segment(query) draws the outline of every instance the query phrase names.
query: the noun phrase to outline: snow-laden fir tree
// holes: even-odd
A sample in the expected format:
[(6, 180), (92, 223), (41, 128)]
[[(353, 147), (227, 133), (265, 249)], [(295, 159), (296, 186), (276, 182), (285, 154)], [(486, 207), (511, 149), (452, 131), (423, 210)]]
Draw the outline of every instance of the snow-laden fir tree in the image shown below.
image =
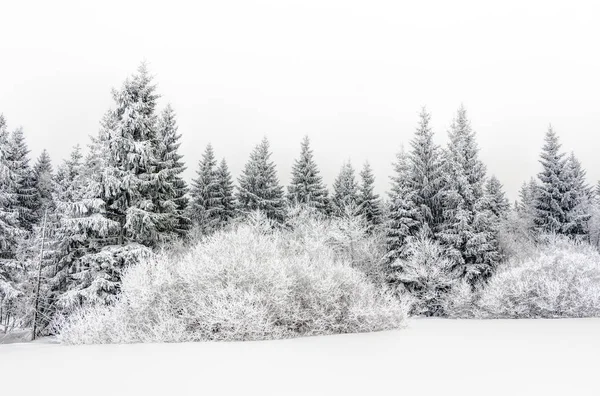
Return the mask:
[(17, 201), (16, 188), (18, 177), (13, 171), (9, 161), (9, 134), (4, 116), (0, 113), (0, 327), (14, 316), (14, 307), (20, 294), (17, 284), (17, 277), (18, 265), (14, 259), (17, 243), (23, 233), (19, 225), (18, 214), (15, 209)]
[[(408, 239), (418, 232), (420, 224), (420, 212), (417, 207), (414, 200), (415, 191), (412, 186), (412, 170), (409, 156), (408, 156), (403, 147), (396, 157), (396, 161), (394, 164), (394, 174), (392, 177), (392, 188), (389, 194), (389, 212), (386, 225), (386, 244), (388, 253), (387, 258), (391, 264), (397, 259), (406, 257), (405, 253)], [(392, 272), (400, 268), (394, 267)]]
[(538, 232), (545, 233), (549, 233), (568, 234), (568, 214), (571, 203), (571, 185), (568, 164), (564, 154), (560, 150), (561, 146), (558, 136), (550, 126), (545, 136), (545, 143), (542, 149), (540, 161), (542, 165), (542, 171), (538, 174), (539, 184), (536, 195), (535, 200), (534, 224)]
[(431, 115), (423, 108), (419, 116), (420, 120), (411, 143), (411, 151), (409, 155), (411, 167), (411, 187), (414, 192), (413, 200), (419, 212), (419, 221), (422, 226), (426, 226), (435, 236), (444, 222), (443, 209), (444, 187), (443, 159), (441, 150), (433, 140), (433, 132), (430, 126)]
[(355, 172), (350, 160), (342, 165), (341, 169), (333, 184), (333, 192), (331, 202), (333, 214), (337, 216), (343, 216), (347, 213), (347, 209), (350, 208), (356, 213), (358, 205), (359, 193), (359, 187), (355, 177)]
[(75, 282), (61, 300), (65, 306), (70, 306), (96, 302), (106, 304), (114, 302), (120, 289), (121, 275), (127, 266), (131, 265), (150, 254), (150, 248), (172, 238), (172, 234), (163, 232), (173, 223), (173, 211), (164, 212), (165, 207), (176, 208), (162, 201), (162, 194), (169, 189), (163, 172), (158, 172), (160, 164), (156, 156), (158, 149), (158, 121), (155, 111), (158, 96), (146, 67), (142, 65), (134, 75), (126, 80), (120, 90), (112, 90), (116, 108), (107, 112), (103, 118), (98, 136), (92, 143), (85, 167), (84, 175), (85, 181), (81, 199), (69, 205), (65, 223), (71, 223), (71, 228), (85, 235), (81, 258), (77, 259), (73, 276)]
[(467, 117), (465, 107), (460, 107), (449, 131), (449, 142), (445, 157), (445, 165), (444, 222), (439, 229), (438, 237), (446, 247), (448, 257), (454, 262), (456, 271), (462, 276), (473, 282), (491, 274), (499, 259), (497, 247), (495, 224), (498, 220), (493, 218), (490, 205), (484, 197), (485, 167), (479, 157), (475, 134)]
[(30, 232), (34, 224), (40, 219), (36, 217), (37, 204), (38, 200), (37, 191), (34, 185), (34, 177), (33, 172), (29, 164), (29, 151), (22, 128), (17, 128), (11, 133), (7, 149), (7, 161), (13, 172), (17, 177), (15, 189), (16, 199), (16, 204), (15, 208), (19, 215), (19, 223), (20, 227)]
[(567, 223), (564, 228), (564, 233), (572, 237), (581, 238), (588, 234), (588, 223), (591, 217), (590, 210), (592, 203), (592, 194), (591, 189), (587, 183), (586, 178), (586, 172), (583, 168), (580, 162), (572, 152), (567, 159), (566, 166), (569, 183), (569, 190), (566, 201), (566, 205)]
[(157, 166), (156, 173), (158, 173), (161, 181), (159, 185), (160, 189), (154, 198), (154, 204), (161, 213), (169, 214), (160, 231), (168, 239), (186, 236), (191, 228), (191, 221), (186, 214), (188, 205), (187, 190), (187, 184), (183, 179), (181, 175), (186, 169), (182, 160), (183, 156), (179, 152), (181, 135), (178, 131), (175, 113), (171, 106), (167, 105), (160, 115), (157, 132), (157, 146), (156, 150)]
[(14, 250), (17, 244), (18, 239), (22, 233), (19, 223), (17, 208), (17, 197), (16, 190), (19, 179), (19, 175), (14, 172), (11, 162), (9, 148), (10, 135), (7, 129), (5, 117), (0, 113), (0, 257), (2, 260), (9, 259), (14, 257)]
[(508, 200), (505, 195), (503, 188), (503, 186), (496, 176), (492, 175), (487, 181), (485, 185), (485, 190), (484, 194), (488, 197), (489, 210), (499, 219), (504, 217), (509, 212), (510, 208), (510, 204)]
[(220, 218), (219, 213), (221, 205), (220, 194), (217, 173), (217, 161), (211, 144), (208, 144), (200, 161), (197, 172), (197, 178), (193, 180), (191, 192), (191, 216), (194, 222), (203, 234), (209, 234), (218, 229), (220, 225)]
[(265, 137), (260, 144), (255, 147), (238, 180), (239, 184), (237, 194), (238, 207), (241, 212), (245, 214), (258, 210), (262, 211), (269, 219), (277, 221), (284, 221), (286, 212), (286, 204), (284, 196), (283, 189), (279, 183), (274, 162), (269, 158), (271, 157), (270, 148), (268, 140)]
[(382, 210), (379, 195), (375, 194), (374, 189), (375, 178), (370, 164), (366, 161), (360, 174), (360, 183), (358, 191), (357, 206), (358, 214), (364, 216), (365, 219), (368, 225), (368, 229), (370, 230), (382, 223)]
[(236, 207), (235, 202), (233, 181), (225, 159), (222, 159), (216, 171), (216, 175), (218, 188), (218, 195), (220, 204), (218, 208), (217, 214), (219, 221), (219, 225), (221, 228), (230, 223), (235, 216)]
[(301, 150), (300, 157), (296, 159), (292, 169), (292, 175), (290, 185), (288, 188), (288, 198), (291, 204), (301, 204), (313, 207), (322, 213), (327, 213), (328, 209), (328, 193), (314, 159), (308, 136), (305, 136), (301, 144)]
[(52, 198), (54, 187), (53, 174), (53, 170), (50, 157), (47, 151), (44, 149), (38, 159), (33, 168), (33, 184), (36, 190), (35, 217), (41, 221), (44, 215), (45, 210), (53, 206), (53, 198)]

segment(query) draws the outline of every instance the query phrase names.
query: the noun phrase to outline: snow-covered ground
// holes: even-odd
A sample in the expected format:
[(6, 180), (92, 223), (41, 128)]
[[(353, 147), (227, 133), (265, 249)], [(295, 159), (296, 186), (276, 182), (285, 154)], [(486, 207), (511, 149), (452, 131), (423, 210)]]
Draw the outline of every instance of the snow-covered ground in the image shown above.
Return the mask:
[(69, 346), (47, 343), (33, 343), (0, 345), (0, 395), (166, 395), (308, 395), (453, 395), (600, 395), (600, 319), (526, 320), (467, 320), (415, 319), (406, 330), (366, 334), (345, 335), (262, 342)]

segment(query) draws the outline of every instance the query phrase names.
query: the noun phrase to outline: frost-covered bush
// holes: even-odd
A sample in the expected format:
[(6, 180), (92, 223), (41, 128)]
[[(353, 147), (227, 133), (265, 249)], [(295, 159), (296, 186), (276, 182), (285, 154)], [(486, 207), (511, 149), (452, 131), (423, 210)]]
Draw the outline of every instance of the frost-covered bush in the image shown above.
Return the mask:
[(398, 300), (385, 289), (372, 283), (365, 274), (353, 268), (347, 260), (339, 258), (335, 250), (325, 243), (320, 231), (327, 226), (316, 220), (314, 231), (309, 228), (303, 230), (276, 228), (267, 220), (255, 217), (251, 224), (241, 225), (230, 231), (218, 232), (195, 246), (184, 256), (173, 259), (166, 254), (132, 267), (124, 274), (121, 294), (114, 306), (86, 308), (62, 322), (60, 337), (63, 342), (75, 344), (87, 343), (172, 342), (214, 340), (256, 340), (285, 338), (299, 336), (372, 331), (402, 327), (407, 317), (408, 303)]
[(444, 314), (444, 301), (457, 283), (458, 276), (452, 271), (453, 263), (447, 256), (445, 251), (439, 243), (429, 238), (423, 233), (408, 242), (406, 250), (406, 258), (400, 259), (391, 264), (390, 280), (397, 285), (400, 293), (406, 292), (415, 298), (415, 303), (412, 309), (413, 315), (440, 316)]
[(485, 287), (473, 293), (466, 290), (458, 290), (450, 297), (447, 309), (450, 316), (455, 317), (499, 318), (549, 318), (572, 317), (593, 317), (600, 316), (600, 255), (596, 249), (585, 243), (573, 241), (564, 238), (550, 237), (546, 243), (540, 246), (538, 253), (532, 258), (516, 262), (510, 262), (501, 270), (493, 276)]

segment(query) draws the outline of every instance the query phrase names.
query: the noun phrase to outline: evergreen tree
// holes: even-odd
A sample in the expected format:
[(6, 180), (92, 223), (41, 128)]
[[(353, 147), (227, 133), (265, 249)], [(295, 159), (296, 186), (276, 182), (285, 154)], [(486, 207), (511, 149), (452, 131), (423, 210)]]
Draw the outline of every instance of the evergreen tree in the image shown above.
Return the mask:
[(6, 319), (13, 315), (12, 308), (19, 294), (17, 284), (17, 266), (14, 258), (17, 242), (23, 231), (19, 228), (18, 214), (15, 209), (17, 198), (15, 193), (18, 176), (13, 172), (9, 159), (8, 145), (9, 137), (4, 116), (0, 113), (0, 323), (6, 323)]
[(180, 175), (186, 170), (182, 160), (183, 156), (179, 154), (180, 140), (181, 136), (178, 132), (174, 110), (168, 104), (159, 118), (156, 156), (158, 164), (156, 170), (162, 181), (155, 197), (154, 204), (160, 212), (171, 216), (164, 223), (161, 232), (172, 238), (176, 236), (185, 237), (191, 227), (191, 221), (186, 215), (188, 203), (187, 192), (187, 184)]
[(419, 211), (419, 221), (421, 226), (425, 226), (435, 235), (439, 230), (440, 226), (444, 223), (443, 210), (444, 186), (443, 161), (441, 149), (433, 142), (433, 132), (429, 124), (431, 117), (424, 107), (419, 115), (420, 121), (411, 144), (410, 162), (411, 166), (411, 189), (414, 191), (413, 200), (416, 207)]
[(53, 175), (53, 170), (50, 157), (45, 149), (43, 150), (33, 169), (33, 184), (36, 190), (35, 216), (40, 222), (43, 217), (45, 209), (53, 207), (53, 199), (52, 197), (54, 188)]
[(490, 209), (490, 203), (484, 197), (485, 167), (479, 158), (475, 134), (466, 115), (466, 110), (461, 105), (449, 131), (449, 142), (445, 158), (444, 222), (441, 226), (438, 237), (447, 246), (447, 255), (455, 264), (455, 269), (465, 278), (473, 282), (491, 274), (499, 259), (493, 215)]
[(567, 159), (566, 170), (568, 176), (569, 186), (568, 193), (565, 200), (567, 218), (567, 222), (564, 228), (564, 233), (573, 237), (581, 237), (588, 234), (588, 223), (591, 217), (590, 210), (592, 203), (592, 192), (586, 180), (586, 172), (577, 158), (576, 158), (573, 152)]
[(328, 203), (328, 191), (323, 183), (322, 178), (313, 157), (313, 153), (310, 147), (310, 142), (308, 136), (305, 136), (301, 144), (301, 152), (300, 156), (293, 165), (291, 183), (288, 189), (288, 198), (291, 203), (295, 203), (304, 204), (315, 208), (323, 213), (327, 213)]
[(569, 198), (571, 187), (569, 177), (570, 177), (566, 159), (564, 153), (560, 152), (561, 146), (557, 135), (550, 126), (545, 137), (545, 143), (543, 147), (540, 161), (543, 168), (542, 172), (538, 174), (539, 184), (534, 205), (535, 209), (534, 218), (534, 223), (537, 230), (544, 233), (556, 233), (563, 234), (568, 232), (568, 226)]
[(221, 200), (217, 175), (217, 163), (212, 146), (208, 144), (201, 160), (199, 163), (199, 168), (197, 172), (197, 178), (193, 181), (191, 194), (192, 198), (192, 218), (199, 227), (203, 234), (208, 234), (219, 228), (220, 219), (219, 215), (221, 204)]
[(269, 150), (269, 141), (265, 138), (252, 152), (239, 180), (239, 185), (237, 193), (237, 199), (240, 212), (247, 213), (257, 210), (264, 212), (268, 218), (278, 221), (283, 221), (285, 217), (285, 202), (282, 188), (277, 177), (275, 164), (270, 160), (271, 154)]
[(485, 194), (488, 198), (489, 206), (489, 210), (498, 218), (502, 218), (506, 216), (510, 209), (510, 205), (508, 200), (505, 195), (502, 184), (500, 182), (496, 177), (492, 175), (488, 180), (485, 185)]
[[(10, 161), (9, 142), (10, 136), (8, 132), (4, 116), (0, 113), (0, 259), (11, 259), (14, 255), (14, 251), (18, 238), (22, 232), (19, 226), (18, 212), (16, 211), (17, 203), (17, 198), (16, 189), (19, 177), (14, 171)], [(0, 280), (4, 271), (0, 268)]]
[(220, 203), (217, 213), (220, 227), (227, 225), (235, 216), (235, 201), (233, 193), (234, 189), (233, 181), (226, 162), (223, 158), (220, 164), (216, 171), (216, 176), (218, 188), (218, 195)]
[(370, 164), (366, 162), (360, 174), (361, 182), (359, 187), (357, 204), (358, 206), (358, 213), (363, 216), (367, 222), (369, 230), (371, 230), (382, 222), (382, 214), (381, 203), (378, 195), (374, 193), (374, 185), (375, 179)]
[(359, 201), (358, 185), (355, 178), (355, 173), (350, 161), (348, 161), (342, 165), (340, 172), (334, 182), (333, 187), (333, 193), (331, 202), (333, 211), (336, 216), (343, 216), (349, 208), (354, 212), (356, 212)]
[(157, 157), (158, 145), (158, 121), (155, 111), (157, 95), (147, 68), (143, 64), (132, 77), (127, 79), (120, 90), (112, 90), (116, 108), (107, 112), (103, 118), (98, 136), (93, 141), (87, 158), (82, 177), (85, 181), (76, 201), (64, 205), (65, 214), (63, 222), (66, 230), (72, 229), (76, 238), (78, 233), (85, 235), (83, 245), (79, 249), (81, 256), (75, 258), (73, 276), (74, 282), (61, 299), (61, 304), (66, 307), (95, 302), (106, 304), (114, 302), (120, 289), (121, 276), (125, 268), (152, 253), (148, 248), (171, 238), (171, 234), (163, 232), (172, 224), (173, 216), (172, 210), (165, 212), (164, 207), (174, 208), (174, 204), (163, 201), (165, 192), (169, 191), (167, 175), (172, 173), (159, 171), (162, 165)]
[(37, 192), (34, 183), (34, 176), (31, 168), (29, 164), (29, 151), (22, 128), (18, 128), (12, 132), (8, 143), (7, 152), (7, 161), (13, 172), (16, 176), (15, 192), (16, 196), (16, 209), (18, 213), (20, 227), (30, 232), (34, 224), (39, 220), (36, 216), (36, 207), (38, 200)]
[(412, 187), (412, 170), (409, 156), (403, 149), (398, 153), (394, 168), (394, 175), (392, 178), (392, 188), (389, 194), (390, 202), (389, 209), (389, 213), (386, 226), (386, 244), (388, 253), (387, 256), (389, 262), (391, 263), (400, 258), (407, 258), (405, 253), (408, 239), (418, 233), (419, 229), (419, 224), (420, 212), (415, 204), (414, 198), (415, 192)]

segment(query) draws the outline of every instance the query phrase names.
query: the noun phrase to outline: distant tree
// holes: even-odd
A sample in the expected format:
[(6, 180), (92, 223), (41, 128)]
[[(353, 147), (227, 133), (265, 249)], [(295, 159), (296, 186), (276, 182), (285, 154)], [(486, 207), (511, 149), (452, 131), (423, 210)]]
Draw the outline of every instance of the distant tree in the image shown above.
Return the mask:
[(270, 148), (268, 140), (265, 137), (260, 144), (254, 148), (246, 165), (239, 179), (239, 184), (237, 194), (238, 207), (241, 212), (246, 214), (257, 210), (264, 212), (268, 218), (277, 221), (283, 221), (285, 217), (285, 211), (286, 209), (283, 190), (279, 183), (274, 162), (269, 158), (271, 157)]
[(411, 165), (409, 156), (403, 149), (397, 154), (394, 166), (394, 174), (392, 177), (392, 188), (389, 194), (389, 201), (388, 217), (386, 225), (386, 243), (388, 252), (387, 257), (389, 262), (392, 263), (397, 259), (402, 258), (407, 258), (405, 252), (408, 238), (416, 234), (419, 230), (420, 222), (420, 212), (414, 201), (415, 192), (413, 189), (411, 181)]
[(586, 180), (586, 172), (579, 161), (572, 152), (567, 159), (566, 166), (569, 188), (565, 201), (567, 222), (564, 227), (564, 233), (572, 237), (580, 238), (588, 235), (588, 223), (591, 217), (590, 208), (592, 204), (593, 194), (591, 189)]
[(33, 169), (33, 184), (36, 190), (36, 200), (34, 212), (34, 216), (40, 222), (44, 215), (45, 209), (50, 208), (54, 205), (52, 196), (54, 191), (53, 170), (50, 157), (46, 150), (43, 150)]
[(358, 192), (359, 187), (356, 181), (354, 169), (349, 161), (344, 163), (333, 185), (332, 208), (335, 215), (340, 216), (344, 215), (348, 208), (357, 208), (359, 199)]
[(235, 209), (234, 187), (231, 175), (230, 173), (225, 159), (223, 159), (216, 171), (216, 176), (218, 189), (219, 205), (217, 213), (219, 221), (219, 225), (221, 228), (230, 223), (235, 216)]
[(358, 197), (357, 196), (358, 213), (364, 217), (368, 225), (368, 229), (370, 230), (382, 223), (382, 211), (380, 198), (374, 191), (374, 187), (375, 179), (370, 164), (366, 162), (360, 174), (361, 182), (359, 186)]
[(191, 228), (191, 221), (186, 215), (188, 203), (187, 192), (187, 184), (183, 179), (181, 175), (186, 169), (182, 160), (183, 156), (179, 152), (181, 135), (178, 130), (175, 113), (171, 106), (167, 105), (159, 118), (157, 134), (156, 149), (157, 167), (156, 171), (160, 176), (161, 183), (158, 185), (162, 188), (157, 190), (154, 200), (154, 204), (160, 212), (168, 215), (161, 230), (162, 233), (167, 234), (168, 239), (176, 236), (185, 237)]
[(558, 136), (550, 126), (545, 137), (545, 143), (542, 149), (541, 157), (540, 161), (543, 169), (538, 175), (539, 183), (536, 193), (535, 202), (534, 223), (538, 232), (564, 234), (568, 233), (566, 228), (569, 221), (568, 217), (570, 196), (572, 187), (568, 168), (564, 153), (560, 152), (561, 147)]
[(507, 214), (510, 209), (510, 205), (508, 200), (505, 195), (502, 184), (500, 182), (496, 177), (492, 175), (488, 180), (485, 185), (485, 195), (487, 195), (489, 204), (489, 210), (498, 218), (503, 218)]
[(305, 136), (301, 144), (301, 152), (300, 156), (295, 162), (292, 169), (292, 176), (290, 185), (288, 188), (288, 198), (291, 204), (297, 203), (307, 205), (315, 208), (321, 212), (326, 214), (328, 207), (328, 192), (322, 180), (322, 178), (313, 157), (313, 153), (310, 147), (310, 142), (308, 136)]
[(192, 200), (192, 204), (191, 208), (193, 221), (200, 229), (203, 234), (210, 234), (219, 228), (220, 218), (219, 214), (221, 205), (222, 205), (217, 174), (217, 163), (212, 146), (208, 144), (198, 166), (197, 177), (192, 183), (192, 189), (191, 194)]

